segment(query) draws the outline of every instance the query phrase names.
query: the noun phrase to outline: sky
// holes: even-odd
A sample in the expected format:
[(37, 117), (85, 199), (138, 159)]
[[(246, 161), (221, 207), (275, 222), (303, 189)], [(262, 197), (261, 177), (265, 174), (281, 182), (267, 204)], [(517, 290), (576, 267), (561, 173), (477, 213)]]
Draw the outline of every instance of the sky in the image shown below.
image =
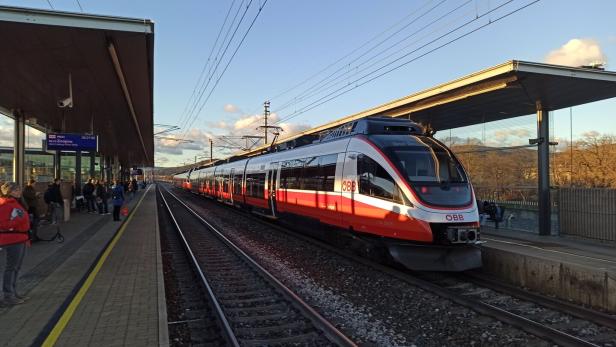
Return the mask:
[[(232, 137), (261, 134), (255, 128), (261, 124), (264, 100), (271, 101), (270, 124), (281, 125), (283, 137), (390, 101), (513, 59), (575, 66), (600, 61), (606, 63), (606, 70), (616, 70), (616, 27), (613, 23), (616, 1), (516, 0), (394, 0), (378, 1), (356, 0), (259, 0), (175, 1), (139, 0), (133, 1), (101, 0), (2, 0), (0, 4), (7, 5), (79, 12), (81, 6), (86, 13), (152, 19), (155, 23), (155, 60), (154, 113), (155, 123), (180, 126), (180, 130), (170, 133), (168, 137), (194, 141), (189, 143), (172, 140), (156, 139), (156, 166), (173, 166), (209, 156), (209, 138), (213, 140), (216, 158), (234, 151), (232, 145), (244, 145), (244, 141)], [(591, 131), (616, 135), (616, 98), (552, 113), (554, 137), (568, 139), (570, 135), (569, 114), (573, 113), (573, 138), (579, 138)], [(535, 136), (535, 117), (531, 115), (493, 124), (451, 130), (458, 137), (484, 137), (502, 145), (518, 145)], [(211, 80), (198, 103), (194, 103), (201, 91), (197, 82)], [(407, 64), (369, 82), (367, 80), (402, 63)], [(323, 87), (313, 87), (330, 75), (337, 79)], [(10, 121), (0, 119), (0, 133), (10, 125)], [(235, 24), (245, 11), (244, 18), (234, 35)], [(233, 37), (224, 56), (225, 38)], [(384, 65), (384, 67), (363, 79), (360, 78)]]

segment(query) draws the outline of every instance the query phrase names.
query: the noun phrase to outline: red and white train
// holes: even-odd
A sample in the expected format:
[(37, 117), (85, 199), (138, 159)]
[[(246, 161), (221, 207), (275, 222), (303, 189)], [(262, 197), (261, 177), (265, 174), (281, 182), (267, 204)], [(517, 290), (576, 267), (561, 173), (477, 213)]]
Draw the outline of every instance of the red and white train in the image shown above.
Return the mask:
[(229, 162), (176, 175), (173, 182), (177, 186), (264, 215), (289, 221), (294, 224), (335, 232), (351, 233), (356, 237), (386, 249), (393, 259), (414, 270), (440, 271), (460, 271), (481, 267), (481, 252), (477, 245), (479, 241), (479, 216), (472, 186), (464, 169), (453, 153), (442, 143), (427, 134), (421, 126), (407, 120), (388, 118), (368, 118), (348, 123), (333, 131), (324, 138), (307, 145)]

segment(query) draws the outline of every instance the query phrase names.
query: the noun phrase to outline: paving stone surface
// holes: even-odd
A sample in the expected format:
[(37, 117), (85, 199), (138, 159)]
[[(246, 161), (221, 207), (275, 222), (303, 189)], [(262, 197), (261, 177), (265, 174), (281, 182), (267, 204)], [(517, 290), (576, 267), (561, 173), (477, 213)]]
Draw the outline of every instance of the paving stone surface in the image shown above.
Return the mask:
[[(151, 188), (112, 252), (60, 338), (57, 345), (159, 345), (159, 326), (167, 327), (159, 322), (160, 298), (164, 301), (164, 287), (157, 282), (163, 271), (159, 268), (160, 249), (158, 244), (155, 190)], [(32, 298), (24, 304), (0, 309), (0, 346), (27, 346), (40, 344), (53, 326), (53, 319), (63, 312), (71, 295), (79, 289), (81, 281), (95, 262), (100, 253), (116, 232), (120, 224), (112, 221), (111, 215), (75, 214), (69, 222), (61, 225), (61, 231), (66, 238), (65, 243), (47, 242), (35, 243), (28, 249), (18, 283), (18, 289)], [(4, 270), (5, 256), (0, 250), (0, 273)], [(128, 204), (133, 208), (140, 198), (140, 194)]]

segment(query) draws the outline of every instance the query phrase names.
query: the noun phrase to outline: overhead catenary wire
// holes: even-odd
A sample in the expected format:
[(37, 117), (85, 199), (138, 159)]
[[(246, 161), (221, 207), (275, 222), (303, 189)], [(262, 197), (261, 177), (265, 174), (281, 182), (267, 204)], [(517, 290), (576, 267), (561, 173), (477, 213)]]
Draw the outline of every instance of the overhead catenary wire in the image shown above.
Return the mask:
[(195, 96), (196, 92), (201, 84), (201, 81), (204, 76), (206, 70), (209, 65), (214, 51), (218, 44), (220, 37), (227, 22), (232, 9), (233, 9), (236, 0), (233, 0), (227, 12), (223, 23), (220, 28), (215, 41), (211, 49), (205, 64), (201, 70), (199, 77), (186, 104), (182, 113), (180, 117), (180, 120), (178, 124), (182, 124), (189, 108), (192, 103), (193, 99)]
[[(355, 66), (353, 73), (349, 70), (336, 77), (333, 75), (328, 76), (330, 79), (328, 82), (325, 78), (320, 86), (316, 85), (315, 86), (312, 91), (307, 90), (303, 95), (296, 97), (296, 99), (303, 100), (318, 94), (323, 91), (330, 89), (332, 88), (330, 87), (345, 82), (340, 80), (346, 77), (347, 79), (357, 75), (395, 55), (403, 51), (416, 42), (405, 46), (360, 70), (359, 67), (363, 66), (391, 49), (399, 46), (403, 42), (409, 39), (424, 30), (470, 3), (473, 0), (469, 0), (420, 28), (403, 38), (397, 41), (386, 48), (374, 54), (369, 58)], [(293, 105), (288, 103), (275, 110), (275, 112), (279, 112)], [(425, 37), (433, 33), (429, 33), (423, 37)], [(342, 69), (337, 70), (342, 72)]]
[(394, 24), (383, 31), (374, 36), (370, 39), (348, 53), (307, 78), (291, 87), (267, 99), (271, 101), (276, 99), (283, 95), (284, 95), (306, 83), (319, 75), (338, 63), (352, 55), (387, 32), (391, 30), (397, 26), (409, 17), (413, 15), (431, 2), (434, 2), (434, 0), (427, 2), (422, 6), (418, 9), (411, 12)]
[[(238, 29), (242, 24), (244, 18), (251, 5), (252, 1), (247, 5), (242, 16), (236, 24), (236, 20), (244, 7), (245, 0), (242, 0), (237, 9), (230, 23), (220, 44), (217, 48), (216, 53), (207, 70), (206, 77), (202, 82), (197, 93), (197, 97), (190, 106), (185, 122), (182, 127), (190, 120), (204, 93), (211, 81), (220, 63), (226, 54), (229, 45), (232, 41)], [(235, 26), (234, 34), (229, 38), (230, 33)], [(226, 49), (222, 50), (224, 46)]]
[[(336, 76), (337, 72), (344, 71), (349, 66), (367, 54), (373, 51), (387, 41), (418, 20), (426, 16), (435, 9), (444, 3), (443, 0), (422, 13), (389, 36), (375, 45), (369, 47), (362, 53), (351, 61), (346, 63), (335, 71), (292, 98), (281, 106), (274, 110), (273, 113), (278, 113), (292, 106), (297, 102), (300, 102), (325, 90), (330, 89), (329, 85), (338, 80), (344, 77), (350, 78), (357, 75), (366, 70), (357, 70), (357, 68), (367, 63), (385, 53), (389, 50), (396, 47), (402, 42), (408, 39), (469, 4), (472, 0), (467, 1), (456, 7), (406, 36), (402, 39), (373, 55), (353, 68), (352, 74), (350, 69), (340, 75)], [(392, 29), (413, 15), (418, 13), (430, 3), (426, 4), (397, 22), (397, 24), (380, 33), (350, 53), (339, 59), (306, 80), (306, 81), (321, 73), (342, 60), (350, 56), (368, 44)], [(395, 52), (397, 53), (409, 47), (407, 46)], [(391, 54), (385, 58), (378, 61), (377, 63), (382, 61), (391, 56)], [(256, 123), (257, 119), (250, 124)], [(375, 64), (369, 65), (374, 66)]]
[[(218, 60), (214, 68), (210, 78), (200, 94), (195, 107), (201, 102), (198, 110), (193, 113), (188, 124), (185, 128), (185, 132), (190, 128), (199, 115), (203, 108), (208, 102), (210, 97), (233, 60), (253, 26), (267, 2), (266, 0), (259, 8), (251, 23), (240, 41), (237, 45), (232, 55), (227, 61), (227, 63), (212, 87), (206, 98), (202, 102), (201, 100), (210, 83), (211, 79), (214, 75), (223, 59)], [(240, 20), (227, 44), (221, 57), (225, 54), (233, 40), (245, 16), (253, 1), (254, 0), (250, 0), (250, 2), (247, 6)]]
[(257, 13), (254, 17), (251, 23), (247, 29), (239, 43), (222, 71), (219, 76), (216, 80), (209, 93), (205, 99), (201, 104), (192, 121), (187, 128), (190, 128), (207, 103), (212, 94), (215, 90), (218, 84), (224, 75), (234, 58), (241, 47), (247, 36), (250, 32), (255, 23), (268, 1), (269, 0), (265, 0), (259, 8)]
[(52, 10), (55, 10), (54, 6), (52, 5), (51, 0), (47, 0), (47, 2)]
[[(460, 35), (440, 45), (420, 54), (412, 59), (406, 60), (394, 66), (390, 69), (386, 69), (419, 50), (408, 53), (372, 71), (356, 79), (345, 86), (334, 91), (302, 107), (302, 108), (286, 117), (282, 117), (274, 124), (279, 124), (294, 118), (338, 97), (392, 72), (433, 52), (444, 47), (492, 24), (540, 1), (536, 0), (518, 8), (498, 18)], [(458, 31), (466, 25), (462, 25), (455, 28), (424, 45), (420, 49), (428, 46)], [(493, 8), (482, 15), (478, 14), (474, 17), (481, 18), (512, 2), (511, 0), (495, 8)], [(376, 76), (373, 76), (380, 71), (384, 71)], [(261, 119), (256, 118), (253, 123)]]
[[(190, 106), (182, 127), (183, 128), (191, 120), (195, 110), (203, 96), (216, 72), (220, 63), (224, 58), (230, 44), (233, 40), (237, 31), (241, 26), (245, 16), (249, 9), (252, 3), (252, 1), (246, 6), (242, 15), (237, 23), (236, 22), (244, 6), (245, 0), (242, 1), (237, 8), (231, 21), (219, 46), (214, 45), (213, 48), (216, 49), (216, 53), (207, 70), (206, 77), (201, 83), (198, 90), (196, 98)], [(229, 36), (234, 27), (233, 34), (230, 39)]]
[[(307, 105), (303, 108), (284, 118), (281, 118), (277, 123), (285, 122), (326, 103), (347, 93), (357, 88), (375, 80), (415, 61), (425, 56), (484, 28), (526, 8), (540, 1), (541, 0), (535, 0), (528, 3), (482, 25), (458, 36), (411, 59), (403, 62), (383, 72), (360, 83), (358, 82), (383, 69), (401, 60), (414, 52), (410, 52), (379, 68), (357, 79), (350, 83), (351, 88), (344, 90), (348, 85), (340, 88), (330, 93)], [(462, 25), (448, 33), (440, 36), (429, 43), (433, 43), (442, 38), (456, 31), (466, 25)], [(511, 0), (483, 14), (485, 15), (491, 13), (514, 0)]]
[[(291, 87), (267, 99), (270, 101), (278, 98), (294, 90), (312, 80), (338, 63), (354, 54), (388, 32), (392, 30), (405, 21), (405, 20), (414, 15), (426, 7), (431, 3), (435, 2), (437, 0), (430, 0), (418, 8), (413, 10), (388, 28), (380, 32), (351, 51), (307, 78)], [(393, 36), (423, 16), (422, 14), (420, 17), (415, 18), (412, 22), (405, 25), (388, 36), (388, 38)], [(262, 120), (262, 118), (258, 117), (251, 121), (248, 125), (245, 126), (246, 128)], [(366, 52), (368, 52), (387, 40), (387, 38), (375, 46), (370, 47)], [(286, 102), (283, 106), (272, 112), (276, 113), (285, 108)], [(292, 104), (297, 97), (295, 97), (287, 103)], [(247, 114), (254, 114), (259, 107)], [(436, 5), (438, 6), (447, 0), (442, 0)], [(345, 63), (343, 67), (350, 63)]]

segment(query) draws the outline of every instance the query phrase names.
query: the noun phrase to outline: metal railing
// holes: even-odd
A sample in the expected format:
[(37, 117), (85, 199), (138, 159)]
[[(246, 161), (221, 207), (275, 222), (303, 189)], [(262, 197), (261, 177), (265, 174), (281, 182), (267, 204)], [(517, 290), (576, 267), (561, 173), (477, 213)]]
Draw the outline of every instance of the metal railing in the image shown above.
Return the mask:
[(593, 239), (609, 241), (616, 241), (616, 190), (603, 188), (561, 188), (559, 192), (559, 209), (560, 233), (564, 235), (570, 235)]

